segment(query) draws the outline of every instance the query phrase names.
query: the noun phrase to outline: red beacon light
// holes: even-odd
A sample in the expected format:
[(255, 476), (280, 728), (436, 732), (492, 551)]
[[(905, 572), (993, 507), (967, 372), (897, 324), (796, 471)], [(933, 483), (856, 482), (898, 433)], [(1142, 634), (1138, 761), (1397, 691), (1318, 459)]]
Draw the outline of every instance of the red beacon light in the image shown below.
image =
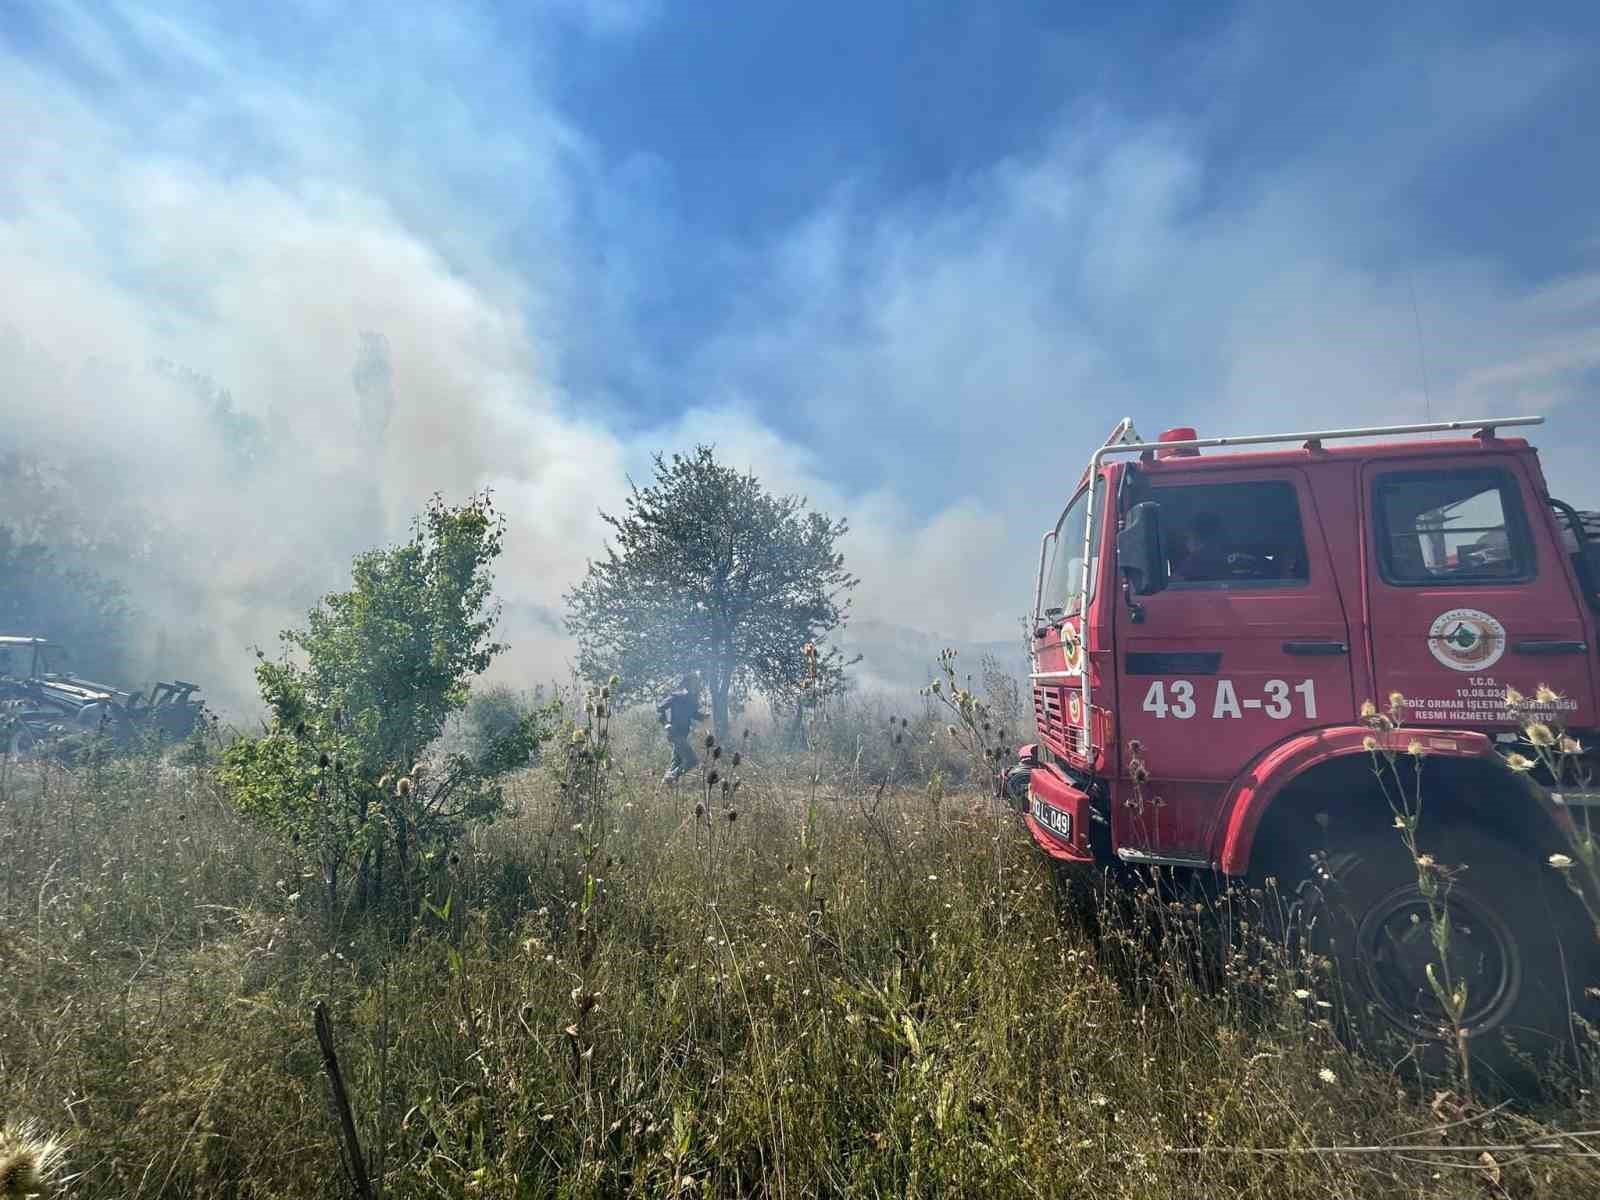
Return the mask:
[[(1191, 427), (1178, 427), (1162, 431), (1156, 440), (1161, 443), (1192, 441), (1198, 440), (1197, 431)], [(1199, 450), (1191, 446), (1180, 446), (1158, 449), (1155, 453), (1156, 458), (1161, 459), (1199, 456)]]

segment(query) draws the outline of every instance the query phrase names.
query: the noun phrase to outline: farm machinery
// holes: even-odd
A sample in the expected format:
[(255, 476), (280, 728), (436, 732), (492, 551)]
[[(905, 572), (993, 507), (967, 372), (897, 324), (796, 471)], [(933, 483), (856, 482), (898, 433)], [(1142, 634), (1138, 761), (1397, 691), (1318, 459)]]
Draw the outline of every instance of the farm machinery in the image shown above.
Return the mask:
[(65, 670), (66, 651), (41, 636), (0, 635), (0, 750), (15, 756), (61, 756), (92, 739), (123, 748), (149, 737), (166, 744), (186, 739), (194, 730), (203, 711), (196, 684), (177, 679), (154, 684), (147, 695), (142, 691), (129, 692), (83, 678)]

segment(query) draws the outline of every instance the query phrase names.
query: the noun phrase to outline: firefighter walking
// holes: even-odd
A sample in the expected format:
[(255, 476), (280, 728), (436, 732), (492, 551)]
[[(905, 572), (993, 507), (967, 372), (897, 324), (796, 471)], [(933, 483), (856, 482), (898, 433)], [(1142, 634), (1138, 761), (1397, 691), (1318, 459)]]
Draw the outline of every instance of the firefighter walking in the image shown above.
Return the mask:
[(673, 753), (672, 764), (663, 778), (663, 783), (672, 784), (700, 762), (689, 741), (691, 726), (705, 717), (699, 708), (699, 679), (692, 673), (683, 679), (680, 690), (670, 695), (657, 706), (658, 719), (665, 726)]

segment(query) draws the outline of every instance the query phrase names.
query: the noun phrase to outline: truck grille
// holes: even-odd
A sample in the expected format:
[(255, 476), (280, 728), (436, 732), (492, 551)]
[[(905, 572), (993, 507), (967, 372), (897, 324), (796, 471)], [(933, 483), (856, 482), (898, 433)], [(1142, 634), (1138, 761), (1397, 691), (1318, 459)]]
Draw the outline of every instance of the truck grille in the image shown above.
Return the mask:
[[(1086, 766), (1090, 764), (1093, 746), (1085, 738), (1081, 727), (1068, 723), (1067, 689), (1055, 686), (1035, 685), (1033, 691), (1036, 726), (1041, 739), (1056, 754), (1081, 760)], [(1096, 710), (1094, 723), (1098, 725), (1098, 714)]]

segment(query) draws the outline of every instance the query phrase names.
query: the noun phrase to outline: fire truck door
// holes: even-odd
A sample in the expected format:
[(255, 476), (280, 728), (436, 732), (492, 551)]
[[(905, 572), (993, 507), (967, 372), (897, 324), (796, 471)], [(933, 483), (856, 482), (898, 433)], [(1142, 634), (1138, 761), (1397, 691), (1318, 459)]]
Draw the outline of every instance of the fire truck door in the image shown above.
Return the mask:
[[(1117, 735), (1122, 761), (1112, 832), (1119, 851), (1179, 860), (1205, 857), (1226, 787), (1265, 749), (1302, 730), (1354, 719), (1349, 633), (1339, 585), (1305, 476), (1294, 468), (1230, 472), (1222, 483), (1214, 472), (1162, 470), (1158, 480), (1146, 476), (1126, 502), (1157, 501), (1171, 565), (1171, 584), (1162, 592), (1137, 598), (1139, 613), (1117, 604)], [(1149, 781), (1138, 784), (1133, 742)]]
[(1592, 655), (1582, 604), (1563, 561), (1566, 552), (1552, 532), (1520, 461), (1508, 455), (1468, 455), (1415, 463), (1378, 463), (1367, 466), (1363, 478), (1367, 541), (1366, 566), (1374, 674), (1382, 698), (1395, 691), (1407, 698), (1411, 723), (1465, 727), (1510, 724), (1503, 700), (1508, 686), (1532, 698), (1542, 684), (1562, 697), (1548, 707), (1549, 716), (1563, 725), (1592, 728), (1596, 724)]

